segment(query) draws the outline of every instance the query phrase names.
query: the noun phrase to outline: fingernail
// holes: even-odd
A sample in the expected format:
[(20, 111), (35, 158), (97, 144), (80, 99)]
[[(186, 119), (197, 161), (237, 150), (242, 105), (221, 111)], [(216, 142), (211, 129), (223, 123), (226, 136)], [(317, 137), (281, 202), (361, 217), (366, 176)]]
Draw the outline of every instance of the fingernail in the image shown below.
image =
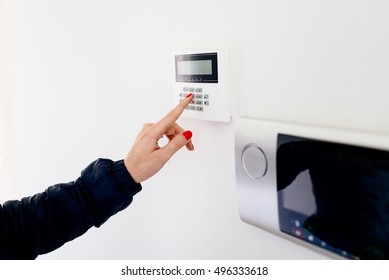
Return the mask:
[(190, 98), (192, 95), (192, 93), (189, 93), (186, 97), (186, 98)]
[(192, 135), (192, 132), (190, 131), (186, 131), (184, 132), (183, 133), (183, 134), (186, 139), (187, 140), (191, 139)]

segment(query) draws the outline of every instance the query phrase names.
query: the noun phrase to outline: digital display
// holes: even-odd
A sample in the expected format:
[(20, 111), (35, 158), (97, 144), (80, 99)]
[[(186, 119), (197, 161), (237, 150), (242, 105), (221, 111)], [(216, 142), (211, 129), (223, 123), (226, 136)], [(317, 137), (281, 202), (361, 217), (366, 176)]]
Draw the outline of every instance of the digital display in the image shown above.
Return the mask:
[(194, 54), (188, 54), (176, 55), (175, 58), (176, 82), (191, 83), (218, 83), (218, 58), (217, 53), (196, 53)]
[(189, 61), (178, 61), (177, 64), (177, 71), (178, 75), (212, 75), (212, 60), (196, 60), (192, 61), (188, 60)]
[(303, 138), (288, 135), (278, 134), (277, 163), (277, 187), (280, 230), (305, 241), (351, 259), (389, 259), (389, 152), (367, 148)]

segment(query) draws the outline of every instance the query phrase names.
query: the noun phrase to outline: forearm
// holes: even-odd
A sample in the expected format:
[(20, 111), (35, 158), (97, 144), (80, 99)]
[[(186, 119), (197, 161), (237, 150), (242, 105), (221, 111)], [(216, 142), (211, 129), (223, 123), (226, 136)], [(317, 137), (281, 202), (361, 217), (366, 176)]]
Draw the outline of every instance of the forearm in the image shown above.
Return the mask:
[(116, 162), (101, 159), (90, 164), (76, 181), (65, 184), (60, 184), (50, 187), (42, 193), (17, 201), (10, 201), (5, 203), (1, 210), (0, 225), (1, 230), (0, 235), (1, 240), (0, 257), (10, 259), (34, 259), (37, 255), (49, 252), (61, 246), (65, 243), (83, 234), (92, 226), (101, 226), (108, 218), (127, 207), (132, 201), (132, 197), (141, 190), (141, 186), (135, 183), (126, 170), (122, 161)]

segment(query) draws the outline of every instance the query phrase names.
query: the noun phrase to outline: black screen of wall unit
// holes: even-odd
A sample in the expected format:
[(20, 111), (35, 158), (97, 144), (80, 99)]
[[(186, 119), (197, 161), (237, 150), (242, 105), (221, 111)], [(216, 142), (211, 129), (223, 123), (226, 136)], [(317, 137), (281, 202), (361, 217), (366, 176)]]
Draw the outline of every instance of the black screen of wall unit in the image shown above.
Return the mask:
[(373, 149), (309, 139), (282, 134), (278, 134), (277, 161), (277, 187), (280, 230), (305, 241), (351, 259), (389, 259), (389, 152)]

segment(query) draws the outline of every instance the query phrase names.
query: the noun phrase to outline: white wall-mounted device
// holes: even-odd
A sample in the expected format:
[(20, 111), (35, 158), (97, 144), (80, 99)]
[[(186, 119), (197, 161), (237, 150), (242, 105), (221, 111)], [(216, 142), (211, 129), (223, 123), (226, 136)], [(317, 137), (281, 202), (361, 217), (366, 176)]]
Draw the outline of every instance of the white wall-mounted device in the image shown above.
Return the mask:
[(241, 220), (336, 258), (385, 259), (389, 258), (389, 214), (387, 210), (389, 206), (389, 137), (386, 135), (317, 127), (249, 118), (237, 118), (235, 122), (236, 179)]
[(191, 92), (194, 96), (192, 103), (186, 109), (182, 115), (184, 117), (210, 121), (229, 122), (231, 119), (231, 114), (229, 88), (228, 84), (229, 80), (228, 55), (225, 50), (216, 50), (218, 51), (186, 52), (175, 52), (174, 57), (175, 66), (174, 73), (174, 100), (177, 102), (185, 97)]

